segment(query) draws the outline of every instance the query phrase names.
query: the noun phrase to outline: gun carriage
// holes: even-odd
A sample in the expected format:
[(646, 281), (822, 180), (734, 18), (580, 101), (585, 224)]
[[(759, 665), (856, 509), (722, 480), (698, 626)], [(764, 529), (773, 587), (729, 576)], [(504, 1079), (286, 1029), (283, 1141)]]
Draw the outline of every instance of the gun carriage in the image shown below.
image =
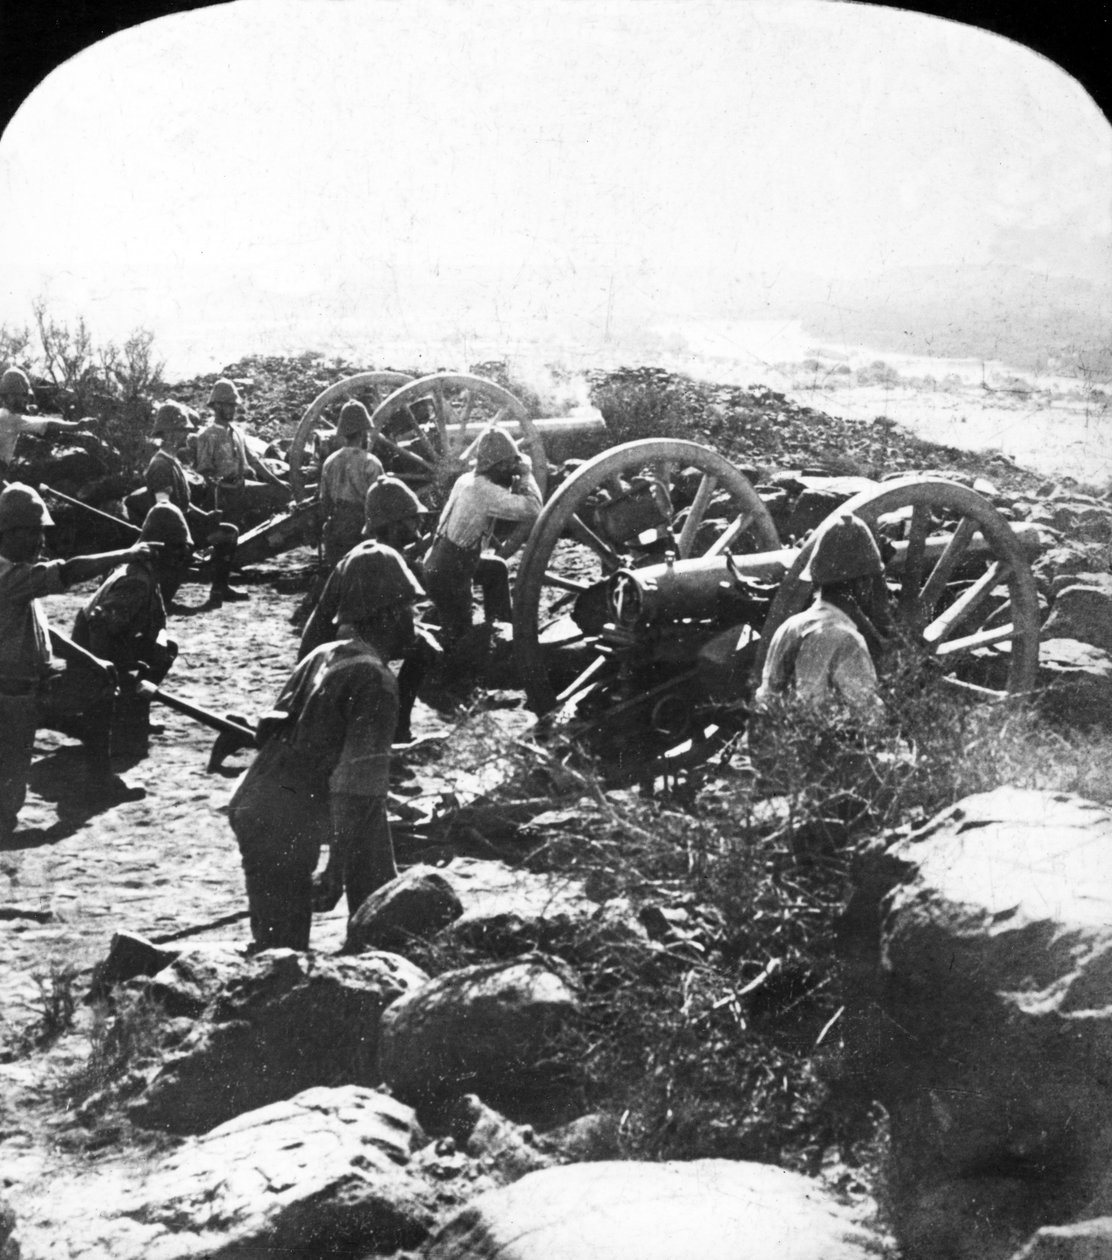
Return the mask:
[[(802, 545), (784, 546), (761, 496), (739, 471), (714, 451), (693, 442), (649, 439), (619, 446), (583, 464), (549, 499), (522, 554), (514, 591), (514, 649), (530, 707), (540, 716), (560, 711), (621, 779), (642, 779), (699, 764), (744, 729), (751, 691), (772, 635), (784, 620), (807, 605), (812, 588), (801, 576), (822, 525)], [(882, 540), (895, 639), (930, 663), (941, 682), (979, 700), (1026, 692), (1034, 686), (1038, 657), (1039, 609), (1026, 551), (1037, 542), (1030, 531), (1012, 527), (989, 501), (966, 487), (939, 477), (910, 476), (849, 497), (834, 513), (855, 512)]]

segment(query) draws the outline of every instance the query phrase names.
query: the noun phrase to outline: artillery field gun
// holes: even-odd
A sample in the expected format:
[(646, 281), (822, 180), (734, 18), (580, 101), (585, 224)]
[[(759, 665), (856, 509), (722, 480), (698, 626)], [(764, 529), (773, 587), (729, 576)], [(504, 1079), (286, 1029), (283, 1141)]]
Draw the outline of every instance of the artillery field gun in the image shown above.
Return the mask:
[[(539, 716), (563, 710), (576, 730), (623, 778), (640, 780), (700, 763), (745, 727), (747, 700), (775, 628), (808, 603), (812, 588), (801, 577), (821, 524), (803, 546), (784, 547), (762, 498), (745, 477), (717, 453), (690, 441), (649, 439), (616, 447), (583, 464), (549, 499), (522, 554), (514, 592), (514, 646), (529, 705)], [(1009, 523), (982, 495), (944, 478), (910, 476), (853, 496), (835, 512), (855, 511), (887, 544), (886, 580), (900, 641), (930, 661), (941, 682), (979, 700), (1026, 692), (1035, 685), (1040, 611), (1024, 544), (1035, 540)]]

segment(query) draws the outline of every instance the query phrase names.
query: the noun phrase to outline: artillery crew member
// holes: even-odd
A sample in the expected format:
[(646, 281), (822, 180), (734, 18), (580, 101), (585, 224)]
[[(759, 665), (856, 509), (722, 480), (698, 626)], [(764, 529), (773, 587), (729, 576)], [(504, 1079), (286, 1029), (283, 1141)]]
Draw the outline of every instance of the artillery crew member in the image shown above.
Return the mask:
[(531, 467), (510, 435), (496, 426), (489, 426), (475, 442), (475, 468), (458, 476), (439, 519), (434, 541), (424, 564), (426, 587), (439, 616), (447, 650), (472, 627), (472, 580), (482, 588), (486, 621), (511, 621), (508, 568), (502, 555), (482, 556), (498, 521), (533, 521), (541, 512), (541, 493)]
[(866, 635), (879, 644), (880, 636), (875, 623), (883, 623), (885, 610), (878, 605), (878, 586), (883, 587), (884, 565), (875, 539), (865, 521), (847, 512), (823, 528), (801, 577), (815, 586), (814, 600), (808, 608), (784, 621), (771, 640), (755, 699), (758, 710), (779, 697), (791, 696), (816, 709), (828, 703), (842, 703), (862, 716), (879, 710), (877, 676)]
[[(239, 534), (238, 527), (227, 521), (220, 521), (218, 512), (204, 512), (191, 501), (189, 481), (177, 454), (192, 428), (187, 408), (175, 401), (169, 399), (157, 408), (151, 434), (163, 443), (147, 465), (144, 480), (151, 502), (171, 504), (186, 518), (194, 545), (210, 548), (210, 567), (211, 583), (209, 601), (211, 606), (247, 598), (246, 594), (231, 588), (230, 581)], [(176, 571), (161, 564), (159, 577), (164, 603), (169, 608), (185, 574), (189, 557), (182, 557), (182, 567)]]
[(373, 483), (383, 472), (383, 465), (367, 448), (371, 424), (366, 407), (358, 400), (348, 400), (341, 410), (337, 430), (344, 445), (329, 455), (322, 466), (319, 493), (323, 523), (322, 537), (324, 566), (328, 570), (332, 569), (349, 550), (361, 541), (364, 522), (364, 507), (367, 493)]
[(80, 652), (88, 668), (57, 671), (52, 653), (49, 626), (39, 597), (60, 593), (71, 585), (101, 575), (120, 563), (148, 557), (155, 547), (144, 540), (125, 550), (45, 562), (40, 560), (46, 526), (54, 524), (40, 495), (32, 488), (15, 482), (0, 492), (0, 843), (12, 837), (26, 794), (36, 730), (41, 723), (79, 730), (86, 739), (89, 793), (118, 801), (133, 794), (111, 773), (109, 727), (114, 689), (108, 667)]
[[(424, 594), (400, 556), (388, 547), (358, 550), (339, 608), (339, 640), (319, 646), (297, 665), (277, 699), (274, 712), (260, 722), (258, 754), (233, 795), (228, 814), (241, 851), (255, 948), (308, 948), (312, 911), (333, 908), (345, 888), (349, 913), (397, 873), (386, 809), (390, 752), (397, 714), (397, 684), (386, 662), (405, 655), (413, 639), (413, 602)], [(313, 876), (322, 843), (331, 846), (327, 865), (315, 882)]]
[(14, 457), (19, 436), (24, 433), (42, 436), (48, 436), (67, 431), (82, 430), (81, 422), (64, 420), (58, 417), (31, 416), (25, 413), (33, 398), (29, 377), (19, 368), (9, 368), (0, 377), (0, 481), (7, 481), (9, 467)]
[[(348, 552), (330, 574), (317, 605), (303, 632), (298, 657), (301, 661), (313, 650), (334, 638), (349, 574), (359, 574), (359, 554), (384, 544), (400, 554), (416, 578), (419, 574), (407, 552), (418, 539), (421, 520), (427, 513), (420, 501), (405, 483), (390, 475), (383, 475), (368, 489), (365, 500), (363, 536), (366, 540)], [(439, 647), (423, 627), (417, 626), (411, 646), (404, 656), (398, 676), (398, 716), (394, 739), (398, 743), (408, 743), (412, 738), (411, 717), (418, 690), (427, 671), (440, 655)]]
[(250, 449), (242, 432), (232, 423), (242, 399), (234, 382), (223, 378), (216, 381), (210, 393), (208, 404), (213, 413), (213, 420), (197, 437), (196, 471), (204, 478), (212, 497), (211, 507), (241, 524), (240, 516), (247, 509), (250, 499), (245, 492), (254, 485), (248, 481), (249, 470), (259, 481), (268, 483), (282, 492), (267, 499), (267, 509), (284, 507), (289, 500), (289, 490), (285, 483), (265, 466)]
[(150, 510), (142, 528), (142, 539), (162, 544), (153, 555), (134, 558), (111, 574), (76, 615), (72, 636), (74, 643), (115, 666), (122, 679), (126, 678), (117, 701), (112, 741), (114, 752), (145, 752), (150, 732), (150, 702), (127, 683), (142, 680), (158, 684), (165, 678), (177, 656), (177, 645), (166, 636), (166, 613), (159, 585), (164, 573), (179, 570), (189, 551), (189, 531), (182, 513), (170, 503), (158, 503)]

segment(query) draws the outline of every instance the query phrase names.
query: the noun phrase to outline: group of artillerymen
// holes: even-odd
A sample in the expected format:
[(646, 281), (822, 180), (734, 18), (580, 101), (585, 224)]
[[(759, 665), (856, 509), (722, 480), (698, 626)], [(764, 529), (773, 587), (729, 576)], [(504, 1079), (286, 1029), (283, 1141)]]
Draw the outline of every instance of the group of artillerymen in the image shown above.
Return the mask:
[[(339, 443), (320, 469), (321, 545), (327, 580), (304, 629), (297, 664), (256, 731), (257, 754), (233, 792), (228, 813), (242, 856), (254, 949), (308, 947), (312, 913), (333, 908), (345, 892), (350, 913), (397, 872), (386, 807), (392, 749), (412, 740), (411, 716), (421, 680), (439, 653), (451, 654), (473, 625), (473, 584), (481, 589), (486, 621), (510, 620), (509, 574), (505, 560), (492, 545), (498, 521), (531, 522), (543, 505), (531, 465), (508, 432), (491, 425), (472, 445), (470, 467), (456, 479), (422, 556), (427, 510), (404, 482), (388, 474), (368, 448), (371, 425), (365, 406), (354, 400), (343, 405), (337, 428)], [(165, 630), (195, 549), (206, 549), (211, 583), (208, 607), (249, 598), (230, 586), (239, 534), (233, 521), (250, 475), (278, 480), (252, 453), (234, 419), (241, 402), (236, 383), (219, 379), (208, 397), (213, 420), (196, 435), (189, 408), (170, 400), (155, 408), (151, 437), (160, 444), (146, 469), (140, 497), (146, 500), (140, 540), (126, 550), (41, 560), (51, 516), (37, 489), (6, 479), (20, 433), (47, 435), (77, 428), (79, 423), (35, 415), (28, 376), (10, 368), (0, 379), (0, 667), (0, 848), (12, 845), (26, 793), (37, 727), (50, 726), (83, 741), (87, 797), (106, 807), (144, 795), (112, 774), (112, 752), (145, 744), (151, 731), (148, 701), (134, 684), (163, 680), (178, 651)], [(884, 569), (876, 543), (865, 524), (849, 515), (827, 530), (810, 563), (816, 594), (812, 607), (782, 624), (771, 645), (756, 701), (791, 693), (815, 701), (835, 693), (864, 711), (876, 702), (876, 676), (858, 610), (870, 601)], [(40, 599), (107, 574), (78, 613), (69, 639), (51, 632)], [(191, 445), (194, 469), (204, 480), (201, 504), (181, 459)], [(416, 604), (429, 600), (437, 639), (416, 622)], [(328, 862), (316, 871), (324, 846)]]

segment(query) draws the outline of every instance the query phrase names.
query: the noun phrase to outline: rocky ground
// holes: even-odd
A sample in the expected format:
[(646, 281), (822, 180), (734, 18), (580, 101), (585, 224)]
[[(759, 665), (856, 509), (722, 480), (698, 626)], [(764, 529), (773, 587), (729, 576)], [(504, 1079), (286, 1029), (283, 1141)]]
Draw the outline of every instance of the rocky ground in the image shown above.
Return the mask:
[[(108, 809), (92, 810), (82, 790), (78, 748), (60, 736), (41, 731), (29, 798), (14, 845), (0, 856), (0, 1011), (0, 1182), (16, 1205), (46, 1201), (61, 1167), (99, 1158), (76, 1133), (66, 1109), (67, 1085), (87, 1058), (95, 1016), (79, 1004), (72, 1028), (54, 1040), (115, 932), (128, 931), (152, 940), (246, 941), (239, 857), (224, 813), (232, 785), (249, 754), (241, 753), (216, 774), (204, 772), (213, 734), (167, 709), (147, 760), (118, 770), (144, 797)], [(696, 437), (755, 470), (816, 467), (828, 472), (876, 476), (909, 469), (935, 469), (989, 476), (1001, 489), (1032, 493), (1046, 482), (1046, 474), (1020, 468), (1008, 459), (930, 445), (889, 422), (838, 421), (766, 389), (717, 386), (641, 367), (591, 378), (592, 399), (614, 424), (616, 441), (643, 433), (621, 430), (631, 391), (662, 435)], [(244, 573), (248, 602), (204, 608), (205, 587), (186, 585), (179, 598), (187, 607), (171, 621), (182, 652), (165, 687), (217, 713), (240, 712), (252, 717), (267, 706), (293, 663), (297, 643), (290, 616), (301, 595), (313, 555), (302, 548)], [(514, 693), (487, 696), (474, 711), (448, 718), (419, 703), (414, 732), (423, 740), (399, 789), (415, 819), (426, 819), (478, 796), (497, 775), (509, 743), (528, 730), (531, 719)], [(303, 409), (324, 386), (354, 370), (350, 365), (250, 358), (225, 369), (232, 377), (251, 381), (251, 422), (266, 437), (288, 436)], [(314, 925), (314, 946), (328, 951), (341, 942), (346, 922), (339, 909)], [(88, 589), (50, 601), (51, 620), (65, 630)], [(200, 406), (210, 377), (176, 386), (174, 396)], [(407, 845), (403, 831), (398, 848), (403, 862), (425, 855)]]

